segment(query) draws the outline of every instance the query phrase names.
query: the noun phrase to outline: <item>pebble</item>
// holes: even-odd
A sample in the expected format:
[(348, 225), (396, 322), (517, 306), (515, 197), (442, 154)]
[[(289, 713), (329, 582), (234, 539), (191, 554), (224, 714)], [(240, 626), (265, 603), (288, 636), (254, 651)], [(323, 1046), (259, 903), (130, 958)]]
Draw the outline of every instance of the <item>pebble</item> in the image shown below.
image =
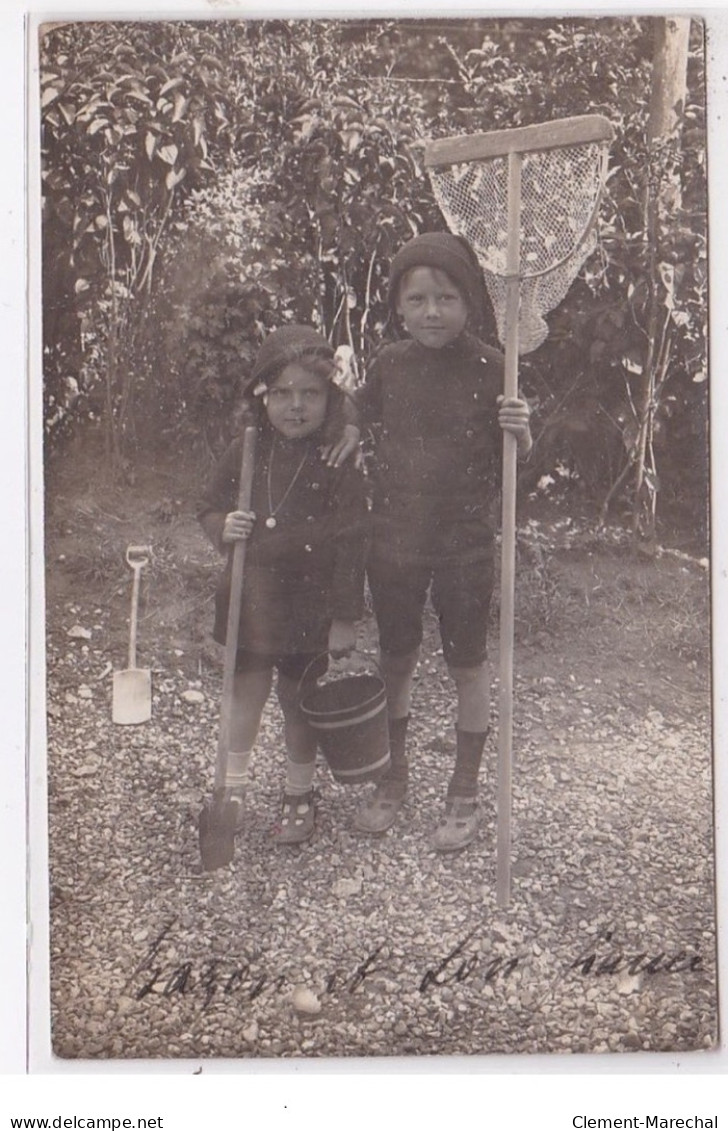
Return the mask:
[(201, 691), (194, 689), (188, 689), (182, 693), (181, 698), (188, 703), (197, 704), (205, 702), (205, 696)]
[(302, 986), (296, 986), (291, 995), (291, 1000), (293, 1007), (297, 1012), (309, 1015), (316, 1015), (320, 1013), (322, 1008), (321, 1001), (308, 987)]
[(362, 879), (352, 879), (344, 878), (335, 882), (332, 886), (332, 890), (333, 894), (340, 898), (346, 898), (360, 893), (362, 889)]
[(99, 769), (99, 763), (97, 762), (83, 764), (70, 771), (76, 778), (89, 777), (98, 773)]
[(633, 976), (626, 974), (622, 974), (618, 977), (617, 988), (618, 993), (622, 995), (627, 995), (633, 993), (639, 989), (641, 984), (641, 978), (639, 975)]

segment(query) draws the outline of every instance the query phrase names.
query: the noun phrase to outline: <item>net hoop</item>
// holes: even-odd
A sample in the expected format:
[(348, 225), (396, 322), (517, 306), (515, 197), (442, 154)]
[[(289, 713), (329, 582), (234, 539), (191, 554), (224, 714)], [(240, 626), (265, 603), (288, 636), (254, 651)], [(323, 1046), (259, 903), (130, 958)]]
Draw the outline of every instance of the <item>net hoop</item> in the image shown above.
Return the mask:
[(520, 281), (518, 352), (523, 355), (537, 348), (549, 334), (544, 315), (560, 304), (584, 263), (597, 246), (596, 222), (607, 174), (608, 141), (601, 139), (530, 152), (522, 155), (519, 248), (519, 264), (517, 274), (507, 270), (508, 218), (508, 153), (427, 168), (435, 198), (450, 230), (466, 238), (473, 247), (481, 265), (494, 312), (499, 340), (505, 342), (505, 307), (508, 282), (515, 277)]

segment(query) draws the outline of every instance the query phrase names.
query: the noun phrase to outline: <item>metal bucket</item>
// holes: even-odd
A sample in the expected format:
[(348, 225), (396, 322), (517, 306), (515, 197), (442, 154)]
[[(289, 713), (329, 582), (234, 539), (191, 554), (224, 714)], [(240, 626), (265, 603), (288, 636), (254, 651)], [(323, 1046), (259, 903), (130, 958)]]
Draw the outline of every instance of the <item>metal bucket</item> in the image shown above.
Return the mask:
[(335, 780), (343, 784), (360, 784), (379, 779), (389, 766), (390, 760), (386, 690), (381, 674), (360, 673), (338, 676), (309, 688), (303, 693), (300, 704), (301, 713), (317, 734), (318, 746), (327, 762)]

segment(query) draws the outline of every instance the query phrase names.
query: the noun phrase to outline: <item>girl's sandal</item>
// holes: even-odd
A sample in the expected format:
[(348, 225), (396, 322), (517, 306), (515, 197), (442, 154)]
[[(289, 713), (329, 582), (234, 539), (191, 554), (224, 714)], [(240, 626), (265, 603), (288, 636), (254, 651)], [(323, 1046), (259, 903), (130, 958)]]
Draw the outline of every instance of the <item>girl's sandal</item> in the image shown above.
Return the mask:
[(314, 831), (315, 815), (313, 791), (303, 795), (284, 795), (282, 807), (281, 818), (274, 835), (278, 844), (290, 845), (302, 843), (310, 839)]
[(436, 851), (442, 852), (455, 851), (463, 848), (470, 844), (476, 836), (479, 820), (478, 804), (476, 798), (461, 798), (455, 797), (446, 802), (445, 814), (434, 834), (432, 843)]

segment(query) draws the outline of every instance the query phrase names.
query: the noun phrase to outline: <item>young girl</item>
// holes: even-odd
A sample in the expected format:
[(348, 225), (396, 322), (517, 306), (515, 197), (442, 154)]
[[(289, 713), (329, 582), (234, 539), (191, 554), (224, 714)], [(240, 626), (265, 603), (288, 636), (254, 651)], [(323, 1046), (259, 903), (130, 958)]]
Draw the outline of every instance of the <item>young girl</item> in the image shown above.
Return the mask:
[[(342, 391), (331, 382), (335, 372), (334, 352), (325, 339), (309, 327), (292, 325), (277, 330), (262, 343), (245, 396), (258, 429), (251, 507), (249, 512), (235, 510), (242, 449), (240, 440), (233, 443), (221, 458), (206, 488), (198, 518), (213, 543), (225, 552), (239, 539), (247, 540), (234, 693), (228, 782), (233, 781), (240, 821), (252, 752), (275, 670), (277, 674), (277, 695), (283, 712), (287, 766), (281, 816), (275, 836), (279, 844), (297, 844), (310, 838), (314, 828), (313, 782), (317, 738), (299, 709), (299, 684), (314, 681), (327, 670), (327, 654), (344, 655), (355, 646), (355, 623), (363, 611), (364, 564), (368, 537), (368, 517), (362, 475), (351, 458), (334, 467), (329, 454), (343, 434)], [(225, 641), (232, 552), (217, 591), (214, 639)]]
[(367, 571), (379, 632), (381, 663), (388, 692), (391, 768), (358, 813), (356, 823), (361, 832), (382, 833), (392, 825), (404, 800), (409, 780), (405, 746), (413, 678), (423, 634), (423, 611), (429, 590), (438, 617), (444, 657), (457, 693), (456, 758), (447, 789), (444, 817), (434, 834), (434, 847), (442, 852), (465, 847), (476, 836), (478, 775), (489, 723), (489, 673), (486, 661), (486, 634), (494, 571), (494, 549), (502, 428), (515, 434), (521, 453), (530, 450), (529, 406), (521, 399), (502, 400), (503, 357), (470, 333), (485, 309), (486, 291), (477, 258), (467, 241), (447, 233), (428, 233), (410, 240), (392, 260), (389, 283), (389, 305), (408, 337), (383, 348), (374, 359), (359, 397), (362, 426), (370, 428), (375, 442), (372, 546)]

